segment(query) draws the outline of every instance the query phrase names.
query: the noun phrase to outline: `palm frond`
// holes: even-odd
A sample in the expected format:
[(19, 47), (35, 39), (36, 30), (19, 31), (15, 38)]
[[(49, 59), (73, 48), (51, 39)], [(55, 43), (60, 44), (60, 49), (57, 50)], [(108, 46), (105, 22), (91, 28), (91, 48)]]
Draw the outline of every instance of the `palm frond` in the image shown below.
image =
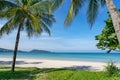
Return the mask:
[(6, 12), (0, 11), (0, 19), (5, 17), (6, 16), (5, 13)]
[(19, 9), (18, 9), (14, 17), (15, 21), (15, 23), (19, 23), (24, 22), (25, 16), (25, 14), (23, 10)]
[(48, 27), (52, 26), (53, 22), (56, 22), (54, 16), (51, 14), (43, 14), (39, 15), (41, 21), (43, 21), (46, 25), (47, 23)]
[(69, 11), (65, 20), (65, 25), (71, 24), (71, 23), (73, 19), (73, 3), (71, 3)]
[(0, 18), (8, 18), (8, 19), (15, 15), (19, 9), (17, 8), (9, 8), (3, 11), (0, 11)]
[(5, 33), (8, 34), (13, 30), (18, 27), (18, 26), (20, 22), (24, 22), (23, 18), (25, 17), (21, 17), (22, 14), (20, 10), (18, 10), (14, 16), (8, 20), (8, 21), (5, 25), (4, 24), (0, 30), (0, 35), (3, 36), (1, 35)]
[(39, 18), (35, 15), (32, 14), (28, 12), (25, 12), (25, 15), (27, 19), (29, 19), (34, 27), (35, 31), (39, 33), (40, 32), (42, 31), (41, 27), (39, 26), (40, 24)]
[(91, 25), (93, 25), (98, 14), (99, 4), (100, 3), (96, 0), (90, 0), (88, 7), (87, 14), (87, 20), (91, 27), (93, 26)]
[(86, 0), (72, 0), (71, 3), (70, 8), (65, 21), (65, 25), (68, 25), (72, 23), (72, 21), (77, 15), (79, 11), (79, 10), (82, 6), (85, 1)]
[(51, 4), (50, 6), (51, 3), (48, 1), (41, 1), (43, 2), (39, 2), (35, 4), (30, 7), (30, 10), (35, 13), (39, 13), (37, 14), (44, 12), (49, 12), (50, 13), (51, 12), (50, 8)]
[(42, 1), (43, 0), (28, 0), (28, 5), (31, 6)]
[(21, 0), (21, 1), (23, 5), (27, 5), (29, 0)]
[(47, 32), (49, 35), (50, 37), (51, 35), (51, 34), (50, 30), (47, 25), (43, 22), (41, 22), (41, 26), (43, 30)]
[[(4, 33), (9, 34), (11, 31), (15, 29), (15, 23), (14, 19), (10, 19), (5, 25), (4, 24), (0, 30), (0, 35), (1, 37)], [(16, 25), (17, 25), (17, 24), (16, 23)]]
[(57, 8), (61, 6), (64, 0), (50, 0), (52, 3), (51, 10), (53, 11), (57, 9)]
[(16, 3), (18, 6), (22, 6), (24, 4), (20, 1), (22, 0), (13, 0), (15, 4)]
[(99, 0), (102, 7), (103, 6), (104, 6), (106, 2), (104, 1), (106, 0)]
[(0, 10), (7, 8), (13, 7), (17, 7), (18, 6), (14, 3), (10, 1), (4, 0), (0, 0)]
[(30, 20), (28, 18), (25, 23), (25, 26), (27, 27), (25, 27), (27, 34), (29, 38), (33, 36), (34, 32), (34, 29), (32, 25)]

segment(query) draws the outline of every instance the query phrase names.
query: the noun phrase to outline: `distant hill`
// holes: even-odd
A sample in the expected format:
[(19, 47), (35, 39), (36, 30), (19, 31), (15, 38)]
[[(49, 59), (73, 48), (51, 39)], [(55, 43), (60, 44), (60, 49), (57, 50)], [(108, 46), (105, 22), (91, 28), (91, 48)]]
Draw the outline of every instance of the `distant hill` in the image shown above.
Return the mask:
[[(37, 52), (42, 53), (50, 53), (50, 51), (41, 50), (33, 49), (35, 50), (27, 51), (22, 51), (20, 50), (17, 52), (28, 53), (32, 52), (37, 53), (35, 52), (39, 53)], [(0, 52), (13, 52), (13, 50), (8, 49), (0, 48)]]
[(0, 52), (13, 52), (13, 50), (8, 49), (0, 48)]
[(31, 52), (36, 52), (47, 53), (52, 53), (50, 51), (40, 50), (35, 49), (30, 51)]
[[(8, 49), (0, 48), (0, 52), (13, 52), (13, 50)], [(17, 50), (19, 51), (17, 52), (27, 52), (25, 51)]]

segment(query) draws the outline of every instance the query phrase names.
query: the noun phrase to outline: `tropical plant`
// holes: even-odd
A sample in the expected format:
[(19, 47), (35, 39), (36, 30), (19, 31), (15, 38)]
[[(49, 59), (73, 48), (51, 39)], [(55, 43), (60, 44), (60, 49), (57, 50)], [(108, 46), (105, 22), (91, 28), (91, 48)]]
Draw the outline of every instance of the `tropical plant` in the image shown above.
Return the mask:
[(115, 75), (113, 76), (115, 76), (119, 74), (119, 70), (117, 66), (116, 66), (114, 62), (110, 61), (110, 63), (109, 61), (105, 67), (105, 69), (109, 76)]
[[(96, 40), (98, 40), (98, 42), (96, 46), (99, 48), (97, 49), (105, 50), (109, 50), (107, 51), (108, 53), (112, 51), (112, 50), (116, 51), (120, 51), (120, 47), (116, 34), (114, 29), (112, 20), (110, 16), (110, 14), (108, 19), (104, 21), (106, 24), (102, 31), (102, 33), (96, 36), (95, 37)], [(120, 16), (120, 10), (118, 10), (119, 14)]]
[(0, 0), (0, 5), (2, 4), (2, 7), (0, 6), (1, 10), (0, 11), (0, 18), (7, 18), (8, 20), (5, 25), (4, 24), (0, 30), (0, 36), (2, 36), (4, 34), (8, 34), (14, 30), (14, 29), (18, 29), (17, 33), (15, 46), (14, 51), (13, 61), (12, 66), (12, 72), (14, 72), (15, 65), (17, 52), (18, 51), (18, 47), (20, 36), (20, 31), (26, 31), (29, 38), (30, 37), (35, 36), (39, 36), (41, 33), (45, 31), (50, 35), (50, 28), (49, 28), (55, 20), (54, 17), (50, 11), (50, 8), (49, 8), (51, 4), (49, 1), (41, 0), (11, 0), (13, 1), (7, 0)]
[[(120, 18), (118, 14), (117, 10), (114, 4), (113, 0), (71, 0), (69, 12), (68, 10), (68, 14), (66, 18), (65, 23), (67, 25), (71, 23), (72, 21), (77, 15), (79, 11), (79, 9), (84, 5), (82, 4), (88, 1), (88, 5), (87, 16), (88, 23), (92, 26), (94, 23), (98, 14), (98, 10), (100, 6), (104, 6), (106, 4), (107, 7), (109, 12), (112, 19), (112, 20), (116, 34), (117, 34), (117, 38), (120, 44), (120, 27), (119, 29), (120, 25)], [(52, 9), (54, 10), (60, 6), (65, 0), (50, 0), (53, 1)]]
[(119, 49), (119, 43), (116, 35), (115, 32), (112, 21), (112, 20), (109, 16), (109, 19), (105, 20), (106, 25), (103, 29), (101, 34), (96, 36), (95, 37), (96, 40), (98, 40), (98, 42), (96, 46), (99, 48), (97, 49), (106, 50), (107, 48), (108, 52), (107, 50), (108, 53), (112, 51), (112, 50), (116, 50)]

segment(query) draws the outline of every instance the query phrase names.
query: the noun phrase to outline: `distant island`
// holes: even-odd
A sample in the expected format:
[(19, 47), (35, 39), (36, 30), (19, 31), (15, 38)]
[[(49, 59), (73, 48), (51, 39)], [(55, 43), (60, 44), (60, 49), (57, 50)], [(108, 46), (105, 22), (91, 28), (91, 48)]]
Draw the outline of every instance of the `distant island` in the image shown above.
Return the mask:
[(13, 52), (13, 50), (6, 49), (2, 48), (0, 48), (0, 52)]
[(35, 49), (28, 52), (36, 52), (47, 53), (52, 53), (50, 51), (40, 50)]
[[(34, 50), (28, 51), (24, 51), (18, 50), (18, 52), (27, 53), (31, 53), (31, 52), (35, 53), (39, 53), (37, 52), (42, 53), (52, 53), (50, 51), (42, 50), (32, 49)], [(13, 50), (8, 49), (0, 48), (0, 52), (13, 52)]]

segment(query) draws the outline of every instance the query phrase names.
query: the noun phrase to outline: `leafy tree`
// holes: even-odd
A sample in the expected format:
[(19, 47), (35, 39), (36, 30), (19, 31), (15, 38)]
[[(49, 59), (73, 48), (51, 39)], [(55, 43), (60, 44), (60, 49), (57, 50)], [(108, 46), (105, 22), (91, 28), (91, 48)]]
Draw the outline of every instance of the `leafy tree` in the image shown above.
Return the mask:
[(15, 65), (17, 52), (18, 51), (18, 47), (20, 36), (20, 32), (22, 31), (26, 31), (29, 38), (30, 37), (34, 36), (38, 36), (44, 31), (46, 31), (50, 36), (50, 31), (49, 27), (51, 26), (53, 22), (55, 22), (54, 16), (52, 15), (50, 11), (50, 7), (51, 3), (49, 1), (41, 0), (11, 0), (13, 1), (9, 0), (0, 0), (0, 5), (3, 5), (1, 6), (0, 7), (0, 18), (7, 18), (8, 20), (5, 25), (4, 24), (0, 30), (0, 36), (4, 35), (2, 34), (7, 34), (11, 33), (14, 29), (18, 29), (17, 33), (15, 46), (14, 51), (12, 67), (12, 72), (14, 72)]
[(103, 29), (101, 34), (96, 36), (95, 35), (95, 39), (99, 41), (96, 46), (99, 48), (97, 49), (102, 49), (103, 50), (107, 49), (108, 51), (107, 50), (108, 53), (112, 51), (110, 50), (118, 50), (119, 48), (119, 43), (114, 29), (111, 17), (110, 17), (106, 20), (105, 21), (106, 25)]

